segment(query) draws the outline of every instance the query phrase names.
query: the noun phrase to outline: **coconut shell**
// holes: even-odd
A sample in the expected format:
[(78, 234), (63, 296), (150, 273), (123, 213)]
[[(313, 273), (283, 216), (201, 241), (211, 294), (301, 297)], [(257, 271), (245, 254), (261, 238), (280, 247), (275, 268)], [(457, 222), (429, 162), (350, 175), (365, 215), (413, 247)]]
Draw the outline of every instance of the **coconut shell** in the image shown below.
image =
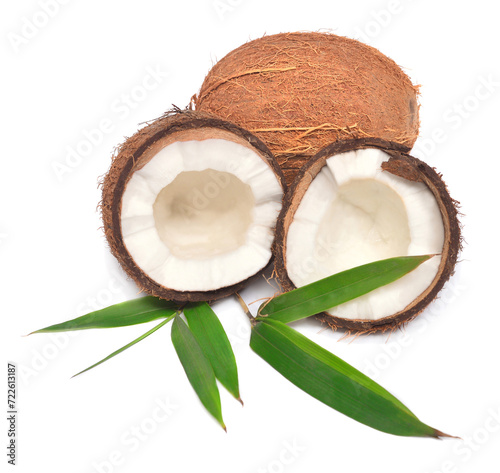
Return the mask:
[(418, 89), (396, 63), (374, 48), (355, 40), (327, 33), (285, 33), (263, 37), (247, 43), (232, 51), (214, 65), (206, 77), (199, 92), (191, 101), (196, 110), (204, 111), (233, 122), (250, 131), (263, 140), (274, 154), (282, 168), (289, 184), (306, 161), (326, 145), (338, 140), (377, 137), (402, 144), (409, 152), (417, 138), (419, 127)]
[(350, 333), (367, 333), (393, 331), (412, 320), (432, 302), (453, 273), (461, 247), (461, 229), (458, 217), (458, 202), (451, 198), (440, 174), (422, 161), (407, 154), (401, 144), (373, 138), (362, 139), (336, 142), (324, 148), (301, 169), (285, 197), (281, 213), (278, 219), (274, 249), (276, 274), (283, 289), (289, 291), (296, 288), (288, 276), (286, 259), (288, 230), (298, 207), (310, 184), (321, 170), (329, 157), (353, 150), (372, 148), (380, 149), (389, 155), (390, 159), (381, 166), (384, 171), (412, 181), (424, 182), (435, 196), (443, 220), (445, 236), (440, 265), (433, 281), (427, 289), (403, 310), (393, 315), (376, 320), (348, 319), (331, 315), (325, 312), (316, 315), (317, 319), (335, 329), (343, 329)]
[(233, 124), (200, 112), (175, 109), (147, 125), (125, 141), (116, 151), (110, 168), (102, 182), (102, 200), (100, 207), (105, 235), (112, 253), (117, 259), (125, 271), (145, 293), (168, 300), (181, 301), (213, 301), (232, 294), (240, 290), (253, 279), (259, 276), (260, 272), (237, 284), (210, 291), (178, 291), (160, 285), (146, 274), (136, 263), (124, 245), (121, 226), (121, 212), (122, 198), (125, 188), (133, 173), (145, 165), (160, 149), (176, 141), (199, 140), (214, 138), (220, 138), (233, 141), (250, 148), (266, 161), (275, 174), (284, 190), (286, 186), (284, 176), (272, 154), (263, 142), (247, 131)]

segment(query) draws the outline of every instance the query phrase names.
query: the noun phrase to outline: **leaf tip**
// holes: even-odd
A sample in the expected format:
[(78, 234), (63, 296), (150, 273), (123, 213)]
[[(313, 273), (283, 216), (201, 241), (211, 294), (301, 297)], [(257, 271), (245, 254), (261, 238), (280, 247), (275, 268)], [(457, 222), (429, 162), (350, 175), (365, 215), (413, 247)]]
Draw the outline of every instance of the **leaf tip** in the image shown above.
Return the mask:
[(24, 337), (26, 337), (34, 334), (45, 333), (47, 332), (46, 328), (42, 328), (31, 332), (25, 335), (21, 335)]
[(243, 407), (244, 405), (244, 403), (242, 399), (240, 398), (242, 397), (238, 397), (237, 400), (238, 401), (240, 402)]
[(432, 429), (434, 430), (433, 435), (436, 439), (443, 440), (441, 439), (448, 438), (461, 439), (461, 437), (450, 435), (442, 432), (436, 429)]
[(85, 369), (77, 373), (70, 377), (72, 378), (69, 379), (72, 379), (80, 375), (94, 367), (95, 366), (91, 366), (91, 367)]

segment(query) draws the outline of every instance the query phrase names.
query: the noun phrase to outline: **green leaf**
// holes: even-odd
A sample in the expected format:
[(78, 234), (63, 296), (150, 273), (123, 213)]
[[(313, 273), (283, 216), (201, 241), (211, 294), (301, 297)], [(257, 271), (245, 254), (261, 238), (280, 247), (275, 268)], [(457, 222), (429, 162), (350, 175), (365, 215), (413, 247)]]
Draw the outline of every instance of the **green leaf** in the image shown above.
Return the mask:
[(302, 319), (330, 309), (335, 306), (356, 298), (382, 286), (389, 284), (405, 275), (433, 256), (432, 254), (422, 256), (413, 256), (397, 257), (374, 262), (350, 269), (336, 274), (278, 296), (263, 304), (259, 310), (259, 315), (264, 315), (275, 320), (287, 323)]
[(180, 316), (177, 316), (173, 322), (171, 336), (173, 344), (190, 383), (204, 406), (208, 411), (219, 423), (226, 431), (222, 416), (220, 397), (213, 368), (196, 339)]
[(168, 317), (163, 321), (159, 324), (147, 332), (123, 347), (115, 351), (103, 359), (80, 372), (74, 375), (73, 378), (97, 366), (110, 359), (132, 346), (150, 335), (169, 322), (175, 315), (175, 313)]
[(223, 327), (218, 318), (207, 302), (200, 302), (198, 303), (190, 303), (184, 309), (184, 313), (190, 329), (205, 355), (211, 363), (216, 377), (227, 390), (237, 399), (242, 402), (240, 398), (237, 368), (235, 357), (229, 341)]
[(148, 296), (113, 305), (101, 310), (95, 311), (74, 319), (38, 330), (32, 333), (56, 332), (100, 328), (110, 328), (134, 325), (171, 316), (178, 310), (178, 305), (172, 302), (164, 300), (152, 296)]
[(385, 389), (350, 365), (283, 323), (272, 319), (264, 318), (259, 320), (252, 328), (250, 346), (255, 352), (286, 378), (304, 391), (327, 405), (352, 418), (375, 429), (395, 435), (439, 438), (447, 435), (422, 423), (413, 413)]

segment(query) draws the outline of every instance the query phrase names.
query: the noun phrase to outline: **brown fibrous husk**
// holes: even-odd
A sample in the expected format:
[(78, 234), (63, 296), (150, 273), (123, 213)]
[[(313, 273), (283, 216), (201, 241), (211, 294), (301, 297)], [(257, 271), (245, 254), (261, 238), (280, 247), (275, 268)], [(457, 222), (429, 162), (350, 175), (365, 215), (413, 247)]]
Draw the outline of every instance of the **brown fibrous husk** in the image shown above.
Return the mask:
[(403, 310), (390, 316), (375, 320), (350, 319), (335, 316), (325, 312), (316, 315), (317, 319), (334, 329), (343, 329), (348, 334), (367, 334), (375, 332), (391, 332), (403, 326), (412, 320), (426, 308), (435, 298), (453, 273), (462, 244), (461, 228), (458, 216), (458, 202), (451, 198), (441, 175), (435, 170), (420, 160), (405, 153), (406, 148), (397, 143), (374, 138), (362, 139), (336, 142), (324, 148), (301, 169), (285, 197), (281, 213), (278, 219), (274, 249), (276, 274), (284, 291), (295, 290), (295, 286), (288, 276), (286, 259), (288, 230), (294, 218), (295, 213), (310, 184), (321, 170), (329, 157), (349, 151), (370, 148), (377, 148), (388, 154), (391, 158), (381, 166), (384, 171), (412, 181), (423, 182), (431, 191), (435, 197), (441, 213), (445, 232), (445, 239), (438, 272), (430, 286)]
[(297, 32), (266, 36), (247, 43), (232, 51), (214, 65), (206, 77), (198, 94), (191, 99), (196, 110), (204, 111), (233, 122), (252, 132), (264, 141), (276, 157), (283, 170), (289, 184), (307, 160), (325, 146), (333, 141), (369, 137), (377, 137), (401, 144), (409, 151), (418, 137), (419, 123), (418, 86), (414, 86), (408, 77), (396, 63), (376, 49), (352, 39), (327, 33)]
[(101, 183), (102, 189), (102, 200), (100, 207), (105, 235), (112, 253), (117, 259), (128, 276), (132, 278), (140, 289), (146, 293), (164, 299), (178, 301), (213, 301), (232, 294), (240, 290), (253, 279), (259, 276), (260, 272), (237, 284), (210, 291), (178, 291), (160, 285), (143, 272), (130, 255), (123, 241), (121, 225), (121, 207), (124, 190), (133, 173), (145, 165), (161, 149), (171, 143), (179, 141), (219, 138), (230, 140), (251, 148), (270, 166), (285, 191), (286, 186), (284, 176), (272, 154), (263, 142), (247, 131), (233, 124), (205, 113), (175, 108), (154, 121), (150, 122), (116, 149), (111, 166)]

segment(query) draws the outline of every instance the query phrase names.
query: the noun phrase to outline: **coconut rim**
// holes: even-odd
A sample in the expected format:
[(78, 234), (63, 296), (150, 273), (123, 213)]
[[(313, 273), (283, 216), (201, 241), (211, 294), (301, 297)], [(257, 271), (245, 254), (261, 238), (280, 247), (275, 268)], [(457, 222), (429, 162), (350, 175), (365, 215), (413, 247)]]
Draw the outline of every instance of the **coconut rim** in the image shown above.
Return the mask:
[(416, 298), (402, 310), (392, 315), (375, 320), (351, 319), (340, 317), (324, 312), (314, 315), (317, 319), (334, 329), (341, 328), (351, 332), (364, 333), (392, 331), (414, 319), (437, 295), (453, 273), (462, 244), (461, 229), (457, 214), (458, 202), (452, 199), (439, 173), (422, 161), (407, 154), (408, 148), (398, 143), (372, 137), (359, 139), (338, 141), (323, 148), (302, 167), (285, 195), (277, 224), (273, 252), (275, 256), (275, 268), (278, 279), (286, 292), (297, 288), (288, 276), (286, 261), (286, 253), (288, 230), (300, 203), (312, 182), (330, 157), (349, 151), (371, 148), (379, 149), (390, 156), (389, 160), (382, 164), (382, 170), (412, 181), (423, 182), (433, 194), (436, 200), (442, 217), (445, 236), (440, 265), (432, 283)]
[[(205, 113), (176, 109), (151, 122), (127, 140), (119, 147), (110, 169), (103, 181), (103, 199), (101, 206), (103, 220), (111, 223), (111, 227), (104, 229), (112, 252), (117, 258), (125, 271), (142, 290), (159, 298), (177, 301), (213, 301), (230, 295), (240, 290), (257, 277), (268, 267), (273, 264), (274, 254), (266, 265), (254, 274), (235, 284), (208, 291), (178, 291), (161, 285), (147, 275), (135, 261), (124, 244), (121, 223), (122, 198), (127, 184), (132, 175), (146, 164), (163, 148), (172, 142), (193, 140), (195, 136), (201, 141), (211, 138), (220, 138), (232, 141), (253, 150), (272, 170), (285, 194), (287, 189), (284, 176), (272, 153), (261, 140), (246, 130), (230, 122), (213, 117)], [(114, 168), (118, 174), (116, 179), (109, 178)], [(271, 252), (275, 245), (276, 231), (274, 235)]]

